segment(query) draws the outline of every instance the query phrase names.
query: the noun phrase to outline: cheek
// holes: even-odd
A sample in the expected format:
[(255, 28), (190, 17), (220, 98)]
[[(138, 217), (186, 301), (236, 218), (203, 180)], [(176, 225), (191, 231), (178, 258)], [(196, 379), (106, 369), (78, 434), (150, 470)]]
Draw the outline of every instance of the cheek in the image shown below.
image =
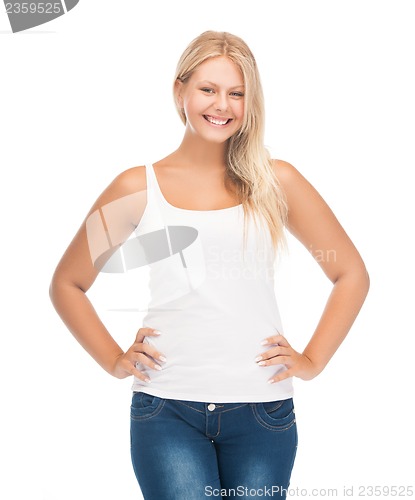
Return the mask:
[(201, 106), (200, 102), (197, 101), (197, 99), (189, 99), (184, 105), (185, 112), (189, 120), (197, 116), (201, 113)]
[(242, 119), (244, 114), (244, 103), (245, 102), (241, 101), (237, 103), (237, 104), (234, 108), (235, 115), (240, 119)]

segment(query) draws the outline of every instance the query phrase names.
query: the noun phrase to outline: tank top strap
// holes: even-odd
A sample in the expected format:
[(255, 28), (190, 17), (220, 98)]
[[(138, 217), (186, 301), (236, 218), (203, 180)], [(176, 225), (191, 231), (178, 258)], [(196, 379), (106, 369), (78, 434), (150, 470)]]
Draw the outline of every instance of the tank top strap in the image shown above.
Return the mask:
[(154, 171), (151, 163), (146, 161), (145, 165), (146, 173), (146, 180), (148, 196), (153, 195), (154, 195), (155, 188), (154, 183), (155, 182), (154, 175)]
[(146, 170), (147, 192), (148, 199), (154, 202), (155, 205), (160, 208), (163, 206), (163, 197), (160, 189), (158, 183), (154, 170), (153, 166), (154, 165), (150, 162), (145, 163)]
[(155, 207), (159, 208), (159, 202), (157, 194), (157, 188), (155, 175), (152, 164), (151, 162), (146, 162), (145, 165), (146, 172), (147, 198), (147, 203)]

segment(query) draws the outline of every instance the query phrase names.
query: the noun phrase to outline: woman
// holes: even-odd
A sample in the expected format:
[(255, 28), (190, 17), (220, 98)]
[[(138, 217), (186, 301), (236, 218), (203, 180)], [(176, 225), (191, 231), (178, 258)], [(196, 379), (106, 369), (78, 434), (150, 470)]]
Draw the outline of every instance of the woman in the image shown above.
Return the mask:
[[(128, 169), (117, 176), (94, 204), (57, 267), (52, 280), (50, 294), (56, 310), (78, 341), (107, 372), (120, 379), (134, 375), (131, 411), (131, 453), (134, 470), (145, 499), (200, 499), (209, 496), (239, 497), (266, 496), (285, 498), (296, 453), (297, 435), (292, 386), (293, 376), (309, 381), (323, 370), (352, 326), (369, 290), (369, 277), (359, 253), (321, 196), (289, 162), (271, 159), (264, 145), (264, 116), (262, 88), (254, 56), (242, 39), (228, 33), (208, 31), (193, 40), (180, 58), (174, 83), (175, 104), (186, 129), (179, 149), (155, 163)], [(277, 251), (284, 247), (284, 226), (312, 253), (334, 286), (317, 327), (303, 352), (296, 351), (283, 333), (274, 291), (273, 268)], [(105, 328), (85, 294), (100, 271), (115, 272), (146, 264), (150, 266), (151, 303), (133, 344), (124, 352)], [(334, 253), (335, 259), (321, 259)]]

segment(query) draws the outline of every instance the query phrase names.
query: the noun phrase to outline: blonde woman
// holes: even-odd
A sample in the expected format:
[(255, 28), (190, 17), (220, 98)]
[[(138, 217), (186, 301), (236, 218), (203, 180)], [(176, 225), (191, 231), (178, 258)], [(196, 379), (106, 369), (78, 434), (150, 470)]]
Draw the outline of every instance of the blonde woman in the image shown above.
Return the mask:
[[(271, 159), (264, 145), (264, 110), (262, 89), (255, 58), (243, 39), (225, 32), (206, 31), (191, 42), (180, 59), (174, 81), (174, 96), (177, 109), (185, 128), (183, 140), (176, 150), (161, 160), (122, 171), (97, 199), (55, 270), (49, 294), (57, 311), (76, 339), (108, 373), (119, 379), (133, 376), (131, 412), (131, 455), (134, 470), (145, 500), (197, 500), (211, 496), (247, 498), (258, 495), (285, 498), (297, 450), (297, 431), (293, 400), (293, 377), (310, 380), (323, 370), (349, 331), (369, 291), (369, 278), (361, 256), (321, 196), (289, 162)], [(290, 332), (284, 334), (274, 292), (273, 265), (284, 244), (284, 226), (316, 257), (323, 271), (334, 285), (317, 327), (302, 352), (295, 349)], [(99, 272), (121, 272), (143, 265), (149, 265), (151, 298), (148, 311), (132, 345), (123, 351), (102, 323), (86, 295)], [(321, 255), (334, 253), (337, 258), (324, 260)]]

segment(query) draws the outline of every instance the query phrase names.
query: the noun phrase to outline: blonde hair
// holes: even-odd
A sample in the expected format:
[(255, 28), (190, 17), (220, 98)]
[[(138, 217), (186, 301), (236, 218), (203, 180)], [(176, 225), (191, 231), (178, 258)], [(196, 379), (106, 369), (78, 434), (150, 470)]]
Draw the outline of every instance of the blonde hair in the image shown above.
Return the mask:
[[(185, 50), (178, 62), (174, 81), (186, 82), (191, 76), (194, 70), (207, 59), (226, 55), (240, 70), (244, 80), (245, 88), (243, 125), (240, 130), (228, 139), (228, 143), (226, 159), (226, 174), (236, 187), (237, 194), (246, 216), (253, 216), (256, 224), (257, 215), (267, 222), (274, 252), (287, 246), (284, 231), (288, 210), (284, 194), (272, 167), (271, 157), (264, 144), (264, 135), (265, 117), (263, 91), (255, 58), (246, 43), (240, 38), (227, 32), (206, 31), (194, 39)], [(175, 99), (176, 108), (182, 121), (186, 126), (186, 117), (184, 111)], [(246, 242), (246, 218), (245, 216), (244, 236)]]

